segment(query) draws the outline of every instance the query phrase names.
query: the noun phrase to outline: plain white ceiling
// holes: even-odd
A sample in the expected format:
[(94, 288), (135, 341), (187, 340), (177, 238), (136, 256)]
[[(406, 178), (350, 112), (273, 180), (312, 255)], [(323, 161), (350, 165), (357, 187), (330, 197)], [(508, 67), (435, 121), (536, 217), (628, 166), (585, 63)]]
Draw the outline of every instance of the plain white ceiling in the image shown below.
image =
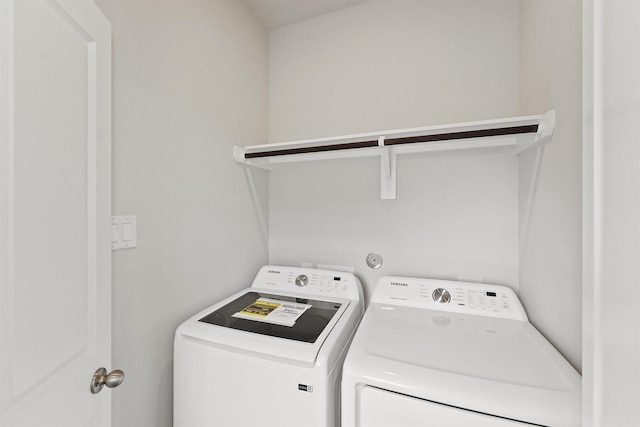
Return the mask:
[(244, 0), (248, 5), (256, 14), (267, 30), (271, 30), (280, 27), (288, 25), (358, 4), (369, 0)]

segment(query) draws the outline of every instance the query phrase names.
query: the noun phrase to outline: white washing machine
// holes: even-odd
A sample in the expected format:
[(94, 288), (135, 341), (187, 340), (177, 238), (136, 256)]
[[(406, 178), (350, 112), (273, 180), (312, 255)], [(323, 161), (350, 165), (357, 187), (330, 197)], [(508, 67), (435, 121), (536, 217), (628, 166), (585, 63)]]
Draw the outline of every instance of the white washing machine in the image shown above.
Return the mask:
[(581, 376), (529, 322), (523, 307), (514, 292), (507, 287), (470, 283), (399, 277), (383, 277), (377, 282), (369, 305), (351, 345), (344, 364), (342, 384), (342, 426), (436, 426), (440, 427), (517, 426), (535, 425), (546, 426), (581, 426)]
[(362, 289), (359, 280), (351, 273), (315, 269), (277, 266), (265, 266), (257, 274), (251, 286), (196, 314), (177, 328), (174, 343), (174, 426), (333, 426), (339, 424), (339, 408), (340, 374), (347, 348), (364, 311)]

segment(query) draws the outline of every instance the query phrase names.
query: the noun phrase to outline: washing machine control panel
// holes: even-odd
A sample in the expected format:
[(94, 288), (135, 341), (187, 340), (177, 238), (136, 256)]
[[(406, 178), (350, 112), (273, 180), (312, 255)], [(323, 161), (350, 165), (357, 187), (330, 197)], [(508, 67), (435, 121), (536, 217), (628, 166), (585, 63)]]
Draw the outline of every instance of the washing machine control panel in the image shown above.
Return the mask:
[(258, 287), (275, 291), (280, 291), (302, 293), (312, 295), (318, 297), (324, 296), (349, 299), (361, 299), (361, 288), (358, 280), (352, 273), (318, 269), (276, 266), (264, 266), (257, 275), (252, 285), (254, 287)]
[(508, 319), (527, 320), (526, 314), (519, 300), (513, 290), (504, 286), (474, 283), (417, 278), (397, 277), (386, 276), (379, 279), (374, 290), (371, 300), (372, 303), (390, 304), (443, 311), (481, 315)]

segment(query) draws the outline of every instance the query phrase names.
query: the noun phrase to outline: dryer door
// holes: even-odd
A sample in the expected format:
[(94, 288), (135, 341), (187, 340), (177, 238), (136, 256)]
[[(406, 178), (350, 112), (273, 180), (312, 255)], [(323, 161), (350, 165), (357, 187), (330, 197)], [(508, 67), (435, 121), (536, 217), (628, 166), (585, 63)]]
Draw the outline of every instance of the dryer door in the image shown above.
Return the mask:
[(484, 427), (519, 427), (530, 426), (531, 424), (466, 410), (429, 401), (373, 387), (365, 386), (360, 392), (360, 404), (358, 422), (358, 426), (375, 427), (386, 427), (394, 425), (415, 426), (459, 427), (463, 426)]

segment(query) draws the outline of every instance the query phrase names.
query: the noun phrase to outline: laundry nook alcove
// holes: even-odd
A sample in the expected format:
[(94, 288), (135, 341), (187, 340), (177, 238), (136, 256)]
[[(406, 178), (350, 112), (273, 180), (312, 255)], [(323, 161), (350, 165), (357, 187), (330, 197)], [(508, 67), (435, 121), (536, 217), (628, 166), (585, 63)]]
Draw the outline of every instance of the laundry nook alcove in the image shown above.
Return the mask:
[[(366, 295), (381, 272), (409, 272), (449, 279), (466, 279), (506, 284), (517, 288), (519, 256), (523, 242), (527, 237), (545, 145), (552, 139), (555, 128), (555, 111), (540, 115), (439, 125), (243, 147), (234, 147), (234, 157), (251, 183), (253, 170), (264, 169), (270, 171), (269, 211), (256, 207), (261, 223), (268, 224), (271, 261), (293, 265), (316, 260), (330, 264), (354, 266), (363, 279)], [(386, 261), (381, 270), (373, 271), (364, 266), (364, 257), (371, 251), (382, 253)], [(329, 259), (325, 248), (331, 248)]]

